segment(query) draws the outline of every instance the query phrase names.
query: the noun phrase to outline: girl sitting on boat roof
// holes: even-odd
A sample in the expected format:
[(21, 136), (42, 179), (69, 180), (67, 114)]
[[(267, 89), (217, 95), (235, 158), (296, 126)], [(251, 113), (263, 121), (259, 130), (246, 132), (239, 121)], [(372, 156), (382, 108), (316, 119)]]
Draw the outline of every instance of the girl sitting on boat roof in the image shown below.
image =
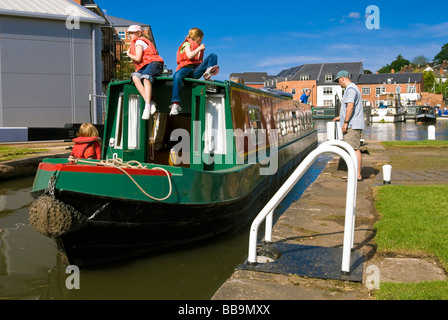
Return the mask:
[(164, 61), (159, 55), (157, 50), (149, 39), (144, 35), (142, 27), (137, 25), (131, 25), (127, 30), (131, 39), (131, 45), (127, 52), (128, 57), (132, 60), (135, 66), (136, 72), (131, 74), (131, 78), (139, 92), (145, 101), (145, 108), (143, 114), (142, 119), (147, 120), (156, 112), (156, 106), (155, 102), (151, 101), (152, 95), (152, 84), (155, 78), (162, 74)]
[(204, 59), (204, 54), (205, 46), (202, 42), (204, 34), (203, 31), (197, 28), (192, 28), (184, 41), (178, 49), (177, 54), (177, 62), (178, 66), (173, 76), (173, 84), (172, 103), (170, 106), (170, 115), (177, 115), (182, 109), (180, 106), (180, 97), (179, 95), (183, 79), (187, 77), (197, 79), (201, 78), (203, 76), (205, 80), (209, 80), (211, 76), (216, 75), (219, 71), (219, 67), (217, 64), (217, 54), (212, 53)]
[(101, 160), (101, 149), (98, 136), (99, 136), (98, 131), (94, 125), (90, 123), (83, 123), (80, 127), (79, 132), (79, 136), (71, 141), (75, 142), (72, 150), (71, 155), (77, 158), (94, 159)]

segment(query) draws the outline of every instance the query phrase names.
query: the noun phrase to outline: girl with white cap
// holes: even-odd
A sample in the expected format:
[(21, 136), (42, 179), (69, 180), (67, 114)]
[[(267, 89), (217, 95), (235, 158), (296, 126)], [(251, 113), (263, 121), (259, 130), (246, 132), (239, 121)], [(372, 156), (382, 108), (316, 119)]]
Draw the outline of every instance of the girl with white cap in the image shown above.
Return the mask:
[(151, 41), (144, 35), (142, 26), (136, 25), (131, 25), (127, 31), (130, 36), (131, 44), (127, 52), (128, 57), (132, 60), (135, 66), (136, 72), (130, 75), (133, 82), (145, 101), (145, 108), (143, 114), (142, 119), (147, 120), (156, 112), (156, 103), (151, 101), (152, 97), (152, 84), (155, 78), (162, 74), (164, 61), (159, 55), (157, 50)]

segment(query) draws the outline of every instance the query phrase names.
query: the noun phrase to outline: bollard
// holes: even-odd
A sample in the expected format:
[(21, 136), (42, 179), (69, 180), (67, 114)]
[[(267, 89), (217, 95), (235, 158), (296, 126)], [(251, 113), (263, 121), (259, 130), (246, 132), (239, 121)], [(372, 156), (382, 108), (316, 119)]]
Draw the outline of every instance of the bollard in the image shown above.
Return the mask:
[(327, 141), (329, 141), (336, 140), (335, 135), (335, 122), (333, 121), (329, 122), (327, 122)]
[(428, 140), (435, 140), (435, 127), (434, 125), (430, 125), (429, 127), (428, 125)]
[(385, 165), (382, 167), (383, 171), (383, 184), (391, 184), (391, 174), (392, 166), (390, 165)]

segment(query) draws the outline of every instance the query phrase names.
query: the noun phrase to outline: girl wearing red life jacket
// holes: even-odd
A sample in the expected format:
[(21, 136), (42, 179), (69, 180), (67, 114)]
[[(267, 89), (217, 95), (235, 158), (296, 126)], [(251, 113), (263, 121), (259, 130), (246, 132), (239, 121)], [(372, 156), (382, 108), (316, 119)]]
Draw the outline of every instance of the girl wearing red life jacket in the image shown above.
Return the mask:
[(133, 82), (145, 101), (145, 108), (141, 119), (148, 120), (152, 114), (156, 113), (156, 103), (151, 101), (152, 95), (152, 84), (155, 78), (162, 74), (164, 61), (159, 55), (152, 42), (144, 36), (142, 27), (137, 25), (131, 25), (127, 31), (131, 39), (131, 44), (127, 52), (128, 57), (132, 60), (135, 66), (136, 72), (131, 75)]
[(95, 126), (89, 123), (85, 123), (80, 126), (79, 132), (79, 136), (71, 141), (75, 142), (72, 150), (71, 155), (77, 158), (94, 159), (101, 159), (101, 147), (99, 142), (100, 140), (98, 137), (98, 132)]
[(183, 79), (187, 77), (190, 78), (198, 79), (203, 76), (205, 80), (209, 80), (211, 76), (216, 75), (219, 71), (219, 67), (217, 64), (217, 55), (213, 53), (209, 55), (204, 59), (204, 54), (205, 46), (202, 42), (204, 34), (199, 28), (192, 28), (184, 42), (182, 43), (177, 52), (177, 62), (178, 66), (176, 71), (173, 76), (173, 90), (170, 108), (170, 115), (177, 115), (182, 109), (180, 106), (180, 97), (179, 95)]

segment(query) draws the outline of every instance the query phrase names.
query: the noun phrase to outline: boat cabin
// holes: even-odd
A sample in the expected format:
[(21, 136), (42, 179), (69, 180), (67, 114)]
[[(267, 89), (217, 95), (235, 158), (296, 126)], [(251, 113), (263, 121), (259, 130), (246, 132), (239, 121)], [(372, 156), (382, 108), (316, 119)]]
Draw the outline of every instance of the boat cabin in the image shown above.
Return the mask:
[[(144, 163), (184, 167), (200, 170), (220, 170), (227, 169), (254, 159), (258, 161), (262, 156), (269, 156), (272, 147), (288, 143), (314, 130), (310, 110), (306, 110), (293, 100), (273, 93), (264, 92), (229, 81), (205, 81), (193, 79), (185, 79), (180, 93), (182, 110), (177, 116), (169, 116), (172, 92), (172, 78), (160, 77), (153, 83), (153, 99), (156, 103), (158, 111), (148, 120), (142, 120), (144, 102), (132, 81), (123, 81), (111, 83), (109, 87), (104, 133), (103, 159), (121, 159), (126, 162), (132, 160)], [(271, 129), (278, 129), (278, 133), (274, 135)]]

